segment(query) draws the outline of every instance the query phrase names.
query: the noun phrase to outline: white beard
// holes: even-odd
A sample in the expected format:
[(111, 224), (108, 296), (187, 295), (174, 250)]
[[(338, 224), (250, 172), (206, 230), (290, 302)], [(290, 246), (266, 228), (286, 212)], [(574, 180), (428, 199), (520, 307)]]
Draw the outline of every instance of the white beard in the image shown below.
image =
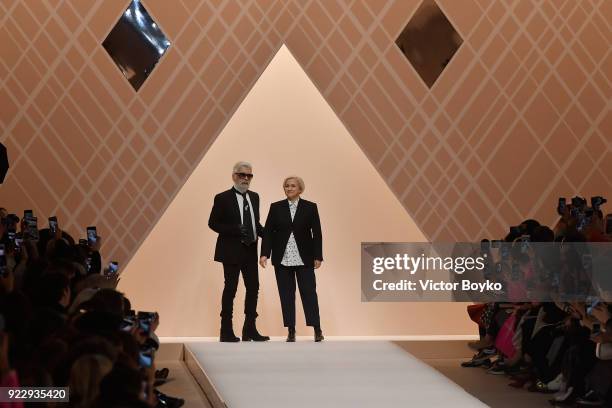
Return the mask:
[(241, 185), (240, 185), (236, 183), (233, 187), (241, 193), (244, 194), (248, 189), (248, 187), (246, 188)]

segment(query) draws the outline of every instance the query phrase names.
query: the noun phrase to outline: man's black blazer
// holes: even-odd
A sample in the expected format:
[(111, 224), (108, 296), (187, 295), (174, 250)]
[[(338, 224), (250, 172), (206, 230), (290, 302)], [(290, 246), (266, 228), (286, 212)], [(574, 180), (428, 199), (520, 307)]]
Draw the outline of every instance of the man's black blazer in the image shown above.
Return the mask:
[(261, 250), (261, 256), (269, 257), (272, 252), (272, 265), (280, 265), (291, 233), (293, 232), (300, 256), (305, 266), (314, 266), (314, 260), (323, 260), (322, 253), (322, 238), (320, 220), (316, 203), (311, 202), (300, 198), (293, 222), (291, 216), (287, 199), (272, 203), (265, 224)]
[[(233, 264), (241, 263), (246, 249), (248, 253), (248, 261), (253, 262), (257, 262), (257, 247), (256, 243), (248, 247), (241, 243), (241, 235), (240, 231), (241, 221), (241, 217), (235, 190), (232, 188), (215, 196), (214, 203), (209, 219), (209, 227), (219, 234), (217, 239), (214, 257), (214, 261)], [(252, 205), (257, 235), (262, 237), (263, 233), (263, 228), (259, 220), (259, 198), (258, 194), (252, 191), (247, 191), (250, 200)]]

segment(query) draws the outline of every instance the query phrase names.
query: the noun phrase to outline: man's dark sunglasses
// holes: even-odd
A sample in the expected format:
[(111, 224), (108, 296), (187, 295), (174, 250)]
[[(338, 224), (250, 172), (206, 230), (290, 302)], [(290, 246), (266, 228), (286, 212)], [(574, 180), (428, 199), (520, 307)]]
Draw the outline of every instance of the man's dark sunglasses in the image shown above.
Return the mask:
[(251, 174), (239, 172), (240, 173), (233, 173), (236, 174), (239, 178), (244, 179), (249, 179), (249, 180), (253, 178), (253, 174)]

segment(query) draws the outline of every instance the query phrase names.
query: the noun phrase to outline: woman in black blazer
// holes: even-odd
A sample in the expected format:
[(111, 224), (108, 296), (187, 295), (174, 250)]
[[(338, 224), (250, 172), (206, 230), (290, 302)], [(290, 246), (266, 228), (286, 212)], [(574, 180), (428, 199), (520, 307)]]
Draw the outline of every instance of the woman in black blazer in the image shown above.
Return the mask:
[(320, 268), (322, 260), (322, 239), (320, 221), (316, 203), (299, 198), (304, 189), (304, 182), (300, 177), (292, 176), (284, 179), (283, 186), (287, 199), (276, 202), (271, 204), (265, 224), (261, 250), (260, 265), (265, 268), (271, 252), (281, 302), (284, 326), (288, 328), (287, 342), (295, 342), (295, 299), (296, 281), (300, 292), (307, 325), (314, 327), (314, 334), (316, 343), (324, 339), (320, 325), (319, 309), (314, 269)]

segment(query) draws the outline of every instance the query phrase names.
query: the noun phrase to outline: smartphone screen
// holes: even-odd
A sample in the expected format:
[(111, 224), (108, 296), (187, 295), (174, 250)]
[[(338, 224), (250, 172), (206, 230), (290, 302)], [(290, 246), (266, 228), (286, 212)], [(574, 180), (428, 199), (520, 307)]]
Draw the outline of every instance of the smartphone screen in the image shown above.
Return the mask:
[(24, 219), (28, 219), (32, 217), (33, 217), (33, 210), (24, 210)]
[(108, 272), (110, 274), (116, 274), (118, 271), (118, 262), (114, 261), (113, 261), (109, 263)]
[(34, 241), (38, 241), (39, 239), (39, 233), (37, 223), (37, 217), (32, 216), (32, 217), (26, 219), (26, 232), (29, 239)]
[(55, 216), (49, 218), (49, 228), (51, 232), (55, 234), (57, 232), (58, 222), (57, 217)]
[(134, 325), (134, 320), (135, 319), (127, 317), (129, 318), (124, 318), (121, 324), (120, 329), (124, 331), (131, 331)]
[(139, 354), (139, 365), (142, 367), (147, 367), (145, 368), (151, 367), (153, 360), (152, 352), (150, 351), (140, 351)]
[(91, 227), (87, 227), (87, 237), (88, 243), (90, 246), (94, 246), (96, 244), (97, 238), (97, 230), (95, 226), (89, 226)]
[(151, 321), (149, 317), (144, 318), (139, 316), (138, 321), (139, 327), (145, 334), (147, 337), (150, 333), (151, 325)]

